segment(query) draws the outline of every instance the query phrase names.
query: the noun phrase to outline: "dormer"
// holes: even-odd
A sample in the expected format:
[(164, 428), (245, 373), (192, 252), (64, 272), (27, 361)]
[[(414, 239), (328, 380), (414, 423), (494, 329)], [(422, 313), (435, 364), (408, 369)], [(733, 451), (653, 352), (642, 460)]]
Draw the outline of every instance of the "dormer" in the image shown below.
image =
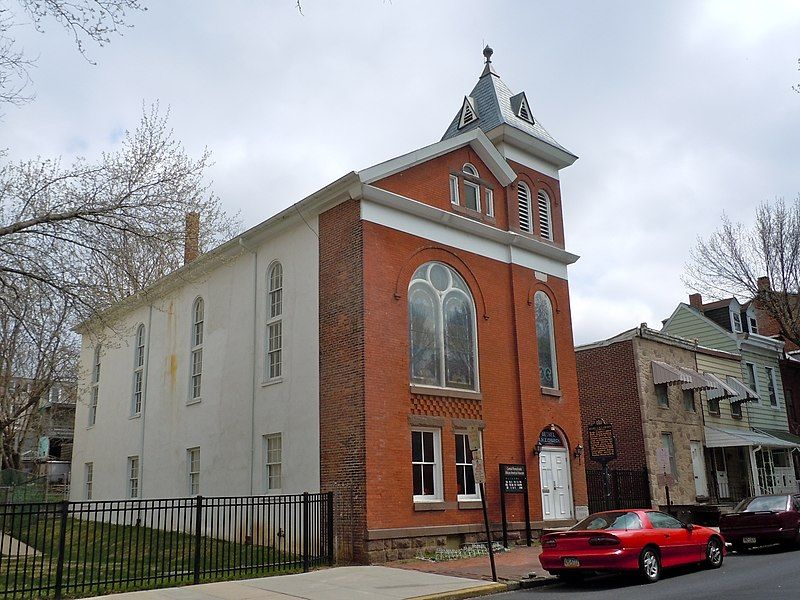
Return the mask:
[(748, 333), (753, 334), (759, 334), (757, 318), (755, 307), (751, 301), (747, 306), (747, 307), (743, 314), (744, 316), (745, 323)]
[(731, 300), (728, 308), (730, 323), (730, 330), (735, 333), (744, 333), (744, 323), (743, 323), (741, 306), (735, 298)]

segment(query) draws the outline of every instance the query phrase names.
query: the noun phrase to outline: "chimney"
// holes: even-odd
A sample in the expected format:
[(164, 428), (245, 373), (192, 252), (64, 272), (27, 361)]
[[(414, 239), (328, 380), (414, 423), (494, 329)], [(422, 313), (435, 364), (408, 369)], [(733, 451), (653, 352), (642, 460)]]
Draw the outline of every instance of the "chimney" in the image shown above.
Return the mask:
[(700, 309), (702, 308), (703, 302), (702, 295), (698, 293), (694, 293), (689, 296), (689, 302), (690, 306)]
[(199, 256), (199, 239), (200, 217), (199, 212), (190, 212), (186, 214), (185, 221), (184, 254), (184, 265), (193, 261)]
[(757, 278), (757, 285), (758, 291), (771, 291), (771, 286), (769, 278), (770, 277), (764, 276)]

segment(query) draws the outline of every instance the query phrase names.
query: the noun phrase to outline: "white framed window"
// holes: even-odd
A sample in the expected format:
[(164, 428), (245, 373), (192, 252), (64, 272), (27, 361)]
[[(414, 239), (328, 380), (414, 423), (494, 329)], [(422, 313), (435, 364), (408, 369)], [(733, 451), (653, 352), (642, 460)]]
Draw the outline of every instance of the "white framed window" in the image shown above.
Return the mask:
[(187, 482), (188, 492), (190, 496), (195, 496), (199, 494), (200, 488), (200, 450), (199, 446), (194, 448), (187, 449)]
[(139, 479), (140, 475), (139, 464), (140, 464), (138, 456), (130, 456), (127, 460), (127, 466), (128, 480), (127, 489), (128, 497), (134, 499), (139, 497)]
[(140, 324), (137, 329), (135, 339), (134, 359), (133, 382), (133, 386), (131, 408), (131, 415), (133, 416), (141, 414), (144, 389), (144, 373), (145, 351), (145, 328), (144, 324)]
[(675, 449), (673, 437), (672, 433), (664, 432), (661, 435), (662, 448), (666, 449), (668, 453), (671, 473), (673, 476), (677, 476)]
[(93, 488), (93, 462), (87, 462), (84, 466), (84, 480), (85, 500), (92, 500)]
[(204, 302), (202, 298), (198, 297), (193, 304), (192, 313), (191, 345), (190, 362), (190, 367), (191, 371), (189, 401), (200, 401), (202, 392), (202, 376), (203, 354), (204, 332)]
[(494, 210), (493, 191), (487, 188), (485, 191), (485, 196), (486, 214), (490, 217), (494, 217)]
[(458, 177), (455, 175), (450, 175), (449, 177), (450, 199), (452, 204), (459, 205)]
[[(481, 212), (480, 187), (478, 184), (464, 180), (464, 206), (477, 212)], [(473, 177), (477, 178), (478, 174), (477, 169), (470, 163), (466, 163), (462, 169), (464, 173)]]
[(553, 240), (552, 223), (551, 202), (549, 197), (545, 191), (539, 190), (537, 195), (539, 219), (539, 229), (541, 237), (551, 241)]
[(746, 313), (749, 332), (752, 334), (758, 334), (758, 325), (756, 315), (751, 310)]
[(264, 475), (265, 491), (268, 493), (275, 493), (282, 489), (282, 433), (264, 435), (264, 460), (265, 468)]
[(281, 263), (275, 262), (270, 267), (268, 273), (268, 298), (266, 336), (266, 353), (265, 376), (267, 380), (278, 380), (282, 374), (282, 355), (283, 343), (282, 320), (283, 292), (283, 271)]
[(409, 321), (410, 377), (412, 383), (447, 388), (478, 390), (478, 352), (474, 301), (468, 287), (463, 279), (454, 269), (440, 262), (430, 262), (422, 265), (416, 270), (409, 285), (408, 300)]
[(774, 407), (778, 406), (777, 390), (777, 386), (774, 368), (766, 366), (765, 370), (767, 378), (767, 387), (769, 402), (770, 406)]
[(412, 448), (412, 462), (413, 500), (421, 502), (443, 500), (442, 482), (441, 443), (441, 430), (432, 428), (416, 428), (411, 430)]
[(469, 444), (469, 438), (467, 432), (455, 432), (456, 459), (457, 493), (457, 500), (471, 500), (480, 499), (480, 488), (475, 480), (473, 462), (473, 454)]
[(92, 373), (88, 417), (88, 426), (90, 427), (94, 426), (96, 422), (99, 393), (99, 388), (101, 361), (101, 345), (99, 343), (95, 348)]
[(541, 291), (537, 291), (534, 296), (536, 331), (541, 386), (558, 389), (557, 359), (555, 343), (552, 304), (547, 294)]
[(758, 396), (757, 402), (760, 403), (761, 401), (759, 388), (757, 379), (756, 374), (755, 364), (750, 362), (744, 362), (745, 379), (747, 384)]
[(730, 313), (731, 319), (732, 331), (738, 333), (742, 333), (743, 331), (741, 315), (738, 311), (731, 311)]
[(737, 418), (742, 418), (742, 402), (730, 402), (730, 408), (732, 417)]
[(520, 229), (525, 232), (529, 233), (533, 233), (531, 214), (531, 196), (529, 187), (523, 182), (518, 182), (517, 187), (518, 208)]

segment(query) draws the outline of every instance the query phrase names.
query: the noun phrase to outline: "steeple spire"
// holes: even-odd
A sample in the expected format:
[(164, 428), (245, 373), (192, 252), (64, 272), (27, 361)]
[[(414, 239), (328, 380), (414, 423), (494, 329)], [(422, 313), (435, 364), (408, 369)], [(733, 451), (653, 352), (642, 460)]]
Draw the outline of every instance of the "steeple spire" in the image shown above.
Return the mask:
[(488, 74), (497, 75), (492, 65), (491, 57), (493, 54), (493, 49), (487, 44), (483, 50), (483, 54), (485, 58), (485, 66), (481, 76), (482, 77)]

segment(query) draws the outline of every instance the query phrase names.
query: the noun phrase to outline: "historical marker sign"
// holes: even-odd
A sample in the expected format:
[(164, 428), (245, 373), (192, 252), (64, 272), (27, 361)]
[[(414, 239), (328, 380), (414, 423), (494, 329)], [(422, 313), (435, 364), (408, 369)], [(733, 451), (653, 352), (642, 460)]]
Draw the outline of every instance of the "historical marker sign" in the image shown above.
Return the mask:
[(606, 463), (617, 458), (616, 441), (613, 432), (613, 427), (612, 423), (596, 422), (588, 426), (589, 456), (593, 460), (599, 462)]
[(526, 466), (523, 464), (500, 464), (500, 471), (502, 490), (505, 493), (524, 493), (526, 488)]

